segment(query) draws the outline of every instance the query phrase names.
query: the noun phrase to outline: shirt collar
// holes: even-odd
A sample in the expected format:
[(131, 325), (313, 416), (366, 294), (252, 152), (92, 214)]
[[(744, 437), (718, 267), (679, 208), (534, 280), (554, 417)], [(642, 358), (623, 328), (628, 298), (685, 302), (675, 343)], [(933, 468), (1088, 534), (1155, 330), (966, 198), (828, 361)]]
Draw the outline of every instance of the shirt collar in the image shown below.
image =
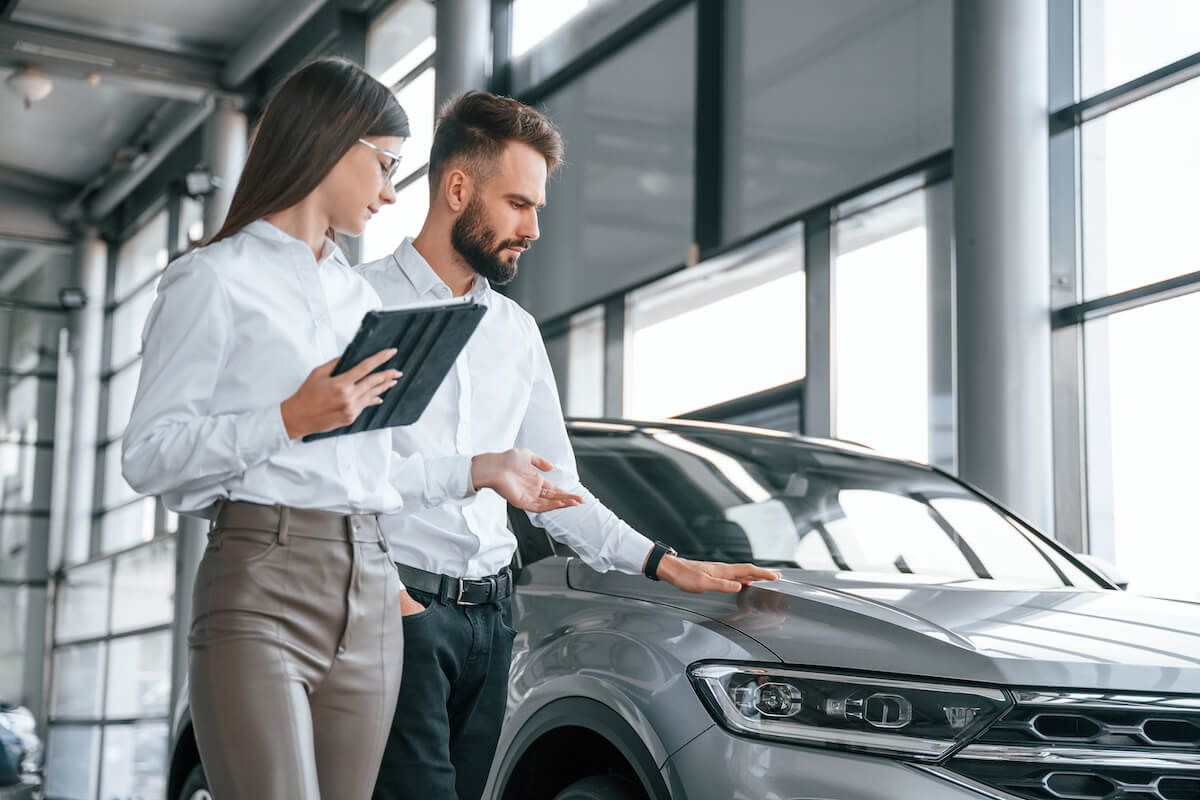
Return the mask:
[[(259, 219), (245, 226), (244, 231), (259, 238), (269, 241), (289, 245), (298, 245), (308, 251), (308, 245), (277, 227), (265, 219)], [(342, 266), (349, 266), (348, 262), (338, 245), (326, 236), (318, 264), (324, 264), (327, 260), (332, 259)]]
[[(414, 246), (412, 237), (406, 237), (393, 253), (392, 258), (409, 281), (419, 297), (431, 294), (439, 299), (452, 297), (452, 292)], [(487, 305), (490, 299), (491, 285), (482, 275), (476, 275), (474, 282), (465, 295), (467, 299)]]

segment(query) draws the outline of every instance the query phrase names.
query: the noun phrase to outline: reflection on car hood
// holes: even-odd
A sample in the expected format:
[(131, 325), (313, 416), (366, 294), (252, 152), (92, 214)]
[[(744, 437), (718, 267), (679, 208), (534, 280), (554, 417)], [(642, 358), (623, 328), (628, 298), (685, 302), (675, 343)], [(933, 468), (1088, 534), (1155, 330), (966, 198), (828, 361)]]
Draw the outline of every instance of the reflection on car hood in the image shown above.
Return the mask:
[(693, 595), (636, 576), (601, 575), (574, 561), (568, 575), (574, 588), (637, 598), (682, 608), (729, 625), (751, 636), (790, 664), (1038, 687), (1200, 693), (1200, 604), (1148, 598), (1107, 590), (1036, 590), (987, 581), (941, 583), (913, 576), (867, 576), (857, 573), (817, 573), (783, 569), (781, 581), (755, 584), (736, 595), (713, 593)]

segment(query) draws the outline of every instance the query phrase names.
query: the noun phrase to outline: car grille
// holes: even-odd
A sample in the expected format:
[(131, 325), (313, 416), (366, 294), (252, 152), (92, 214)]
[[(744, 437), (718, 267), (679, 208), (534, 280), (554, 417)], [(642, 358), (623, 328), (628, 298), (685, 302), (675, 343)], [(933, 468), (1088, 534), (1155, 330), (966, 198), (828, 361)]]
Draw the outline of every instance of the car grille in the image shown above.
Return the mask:
[(959, 752), (947, 766), (968, 778), (1022, 798), (1034, 800), (1200, 800), (1200, 698), (1115, 694), (1096, 694), (1016, 691), (1016, 705), (981, 737)]

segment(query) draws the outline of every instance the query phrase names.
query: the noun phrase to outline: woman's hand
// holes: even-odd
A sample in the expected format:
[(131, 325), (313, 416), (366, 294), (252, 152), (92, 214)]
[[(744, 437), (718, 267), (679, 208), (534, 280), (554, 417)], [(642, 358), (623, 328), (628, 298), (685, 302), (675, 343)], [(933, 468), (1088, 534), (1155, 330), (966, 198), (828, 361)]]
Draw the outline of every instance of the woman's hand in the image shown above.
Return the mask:
[(513, 449), (500, 453), (489, 453), (476, 456), (472, 459), (471, 478), (476, 489), (491, 488), (513, 505), (523, 510), (538, 513), (583, 503), (582, 497), (564, 491), (546, 481), (542, 473), (554, 470), (553, 465), (527, 450)]
[(382, 404), (381, 394), (394, 386), (402, 373), (395, 370), (385, 370), (372, 374), (373, 370), (395, 355), (397, 349), (389, 348), (365, 359), (349, 370), (337, 376), (331, 374), (339, 359), (334, 359), (314, 369), (295, 393), (281, 404), (281, 411), (287, 435), (292, 439), (310, 434), (326, 432), (352, 423), (366, 406)]

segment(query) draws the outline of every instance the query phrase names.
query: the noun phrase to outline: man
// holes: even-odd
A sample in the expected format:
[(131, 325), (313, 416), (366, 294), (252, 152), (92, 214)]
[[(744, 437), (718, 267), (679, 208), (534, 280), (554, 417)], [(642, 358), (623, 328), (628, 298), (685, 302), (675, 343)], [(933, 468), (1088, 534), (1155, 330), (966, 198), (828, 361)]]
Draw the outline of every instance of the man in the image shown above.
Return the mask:
[[(747, 565), (710, 564), (680, 559), (623, 523), (580, 485), (546, 351), (533, 318), (518, 305), (490, 288), (515, 278), (520, 255), (539, 237), (537, 211), (543, 206), (547, 177), (562, 161), (562, 140), (553, 125), (538, 112), (514, 100), (472, 91), (448, 103), (440, 115), (429, 162), (430, 208), (418, 237), (404, 241), (390, 257), (359, 267), (387, 305), (463, 297), (488, 306), (478, 329), (417, 424), (394, 430), (394, 448), (403, 453), (468, 453), (517, 449), (539, 453), (557, 468), (546, 477), (564, 491), (584, 497), (584, 503), (530, 516), (531, 520), (568, 545), (593, 568), (659, 577), (687, 591), (737, 591), (754, 580), (778, 578), (777, 573)], [(403, 597), (405, 660), (399, 701), (375, 791), (375, 800), (477, 800), (483, 791), (503, 720), (513, 639), (508, 566), (517, 545), (506, 525), (506, 504), (499, 494), (486, 491), (424, 511), (381, 518), (408, 594)]]

